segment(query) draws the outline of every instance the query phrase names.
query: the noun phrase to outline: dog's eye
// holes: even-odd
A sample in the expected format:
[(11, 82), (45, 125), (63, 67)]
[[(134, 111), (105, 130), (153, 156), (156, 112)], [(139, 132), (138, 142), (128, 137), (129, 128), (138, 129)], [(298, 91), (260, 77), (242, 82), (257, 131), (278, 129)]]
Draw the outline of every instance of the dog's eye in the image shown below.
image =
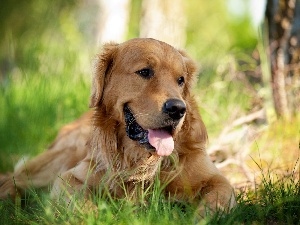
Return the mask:
[(148, 68), (144, 68), (144, 69), (139, 70), (135, 72), (137, 74), (143, 77), (144, 78), (148, 79), (152, 77), (154, 75), (154, 71), (152, 69)]
[(177, 81), (178, 85), (181, 86), (184, 84), (185, 80), (183, 76), (181, 77), (179, 77)]

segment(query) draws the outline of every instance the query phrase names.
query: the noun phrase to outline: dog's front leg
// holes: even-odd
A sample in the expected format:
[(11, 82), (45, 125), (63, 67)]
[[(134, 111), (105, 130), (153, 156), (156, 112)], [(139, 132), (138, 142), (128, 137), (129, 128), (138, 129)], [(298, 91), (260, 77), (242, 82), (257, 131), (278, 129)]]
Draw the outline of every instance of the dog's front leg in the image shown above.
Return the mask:
[(201, 201), (199, 208), (200, 214), (204, 215), (205, 209), (213, 212), (220, 209), (227, 211), (234, 207), (236, 203), (232, 186), (231, 186), (226, 178), (220, 174), (205, 152), (198, 152), (181, 156), (179, 160), (178, 170), (170, 172), (161, 172), (161, 179), (169, 184), (166, 187), (166, 191), (170, 193), (176, 199), (180, 200)]
[(51, 193), (51, 198), (56, 200), (63, 201), (60, 203), (65, 203), (70, 210), (77, 210), (90, 213), (91, 212), (95, 213), (95, 215), (98, 215), (98, 208), (90, 198), (93, 190), (99, 183), (101, 178), (101, 172), (96, 172), (95, 169), (93, 159), (92, 161), (89, 157), (78, 163), (78, 165), (62, 174), (61, 176), (56, 179), (52, 188)]
[(209, 179), (204, 187), (201, 188), (200, 194), (203, 204), (199, 206), (199, 214), (204, 215), (208, 212), (214, 212), (218, 210), (224, 211), (225, 212), (229, 212), (236, 204), (235, 196), (233, 190), (233, 189), (225, 177), (219, 174), (216, 174)]
[(51, 197), (55, 199), (64, 198), (67, 202), (71, 201), (76, 196), (80, 198), (82, 197), (86, 199), (91, 194), (92, 190), (100, 180), (100, 174), (95, 172), (95, 165), (93, 161), (88, 157), (77, 164), (75, 167), (70, 169), (57, 178), (54, 183), (51, 193)]

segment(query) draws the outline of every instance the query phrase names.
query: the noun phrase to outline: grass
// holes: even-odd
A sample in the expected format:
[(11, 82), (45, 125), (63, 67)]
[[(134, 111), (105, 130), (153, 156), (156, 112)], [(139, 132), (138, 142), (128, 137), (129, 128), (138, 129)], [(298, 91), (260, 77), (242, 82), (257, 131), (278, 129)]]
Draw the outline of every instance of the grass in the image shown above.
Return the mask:
[(1, 109), (0, 114), (0, 159), (2, 163), (0, 165), (0, 171), (11, 169), (21, 155), (35, 155), (43, 150), (49, 145), (56, 135), (59, 128), (64, 124), (75, 119), (83, 112), (88, 110), (88, 106), (89, 86), (89, 79), (86, 79), (82, 76), (71, 77), (71, 71), (69, 71), (65, 77), (56, 75), (52, 76), (42, 76), (39, 74), (34, 74), (29, 77), (19, 76), (14, 79), (12, 75), (7, 81), (5, 85), (0, 86), (0, 105)]
[(15, 207), (10, 202), (0, 203), (1, 208), (5, 207), (5, 211), (2, 215), (2, 221), (5, 224), (159, 224), (193, 224), (194, 215), (194, 207), (187, 205), (171, 204), (170, 202), (162, 199), (153, 201), (146, 205), (134, 205), (127, 201), (121, 200), (97, 199), (96, 204), (98, 208), (98, 216), (92, 211), (87, 212), (78, 202), (77, 208), (73, 210), (68, 209), (61, 205), (58, 205), (48, 200), (50, 199), (35, 196), (35, 199), (26, 202), (26, 210), (19, 206)]
[(145, 224), (159, 224), (163, 225), (176, 224), (246, 224), (299, 224), (300, 214), (300, 193), (299, 174), (294, 171), (289, 176), (281, 177), (271, 173), (263, 176), (263, 181), (256, 189), (244, 190), (241, 189), (237, 195), (238, 202), (238, 206), (228, 214), (218, 212), (213, 216), (205, 218), (201, 218), (196, 214), (197, 206), (186, 203), (175, 203), (163, 197), (159, 188), (155, 188), (149, 195), (146, 202), (144, 200), (139, 204), (134, 204), (125, 200), (115, 200), (106, 196), (94, 196), (94, 202), (97, 206), (97, 216), (92, 210), (88, 210), (82, 205), (80, 200), (76, 201), (73, 207), (67, 207), (63, 204), (58, 204), (49, 199), (48, 195), (41, 191), (31, 190), (27, 192), (27, 196), (22, 201), (18, 198), (14, 204), (10, 201), (4, 201), (0, 202), (0, 206), (1, 220), (2, 224), (105, 224), (129, 224), (134, 225)]
[(245, 190), (241, 190), (238, 196), (239, 200), (239, 205), (232, 213), (227, 215), (222, 218), (213, 219), (211, 224), (234, 224), (233, 221), (238, 224), (299, 224), (300, 212), (300, 193), (299, 172), (299, 168), (295, 168), (295, 171), (291, 171), (287, 176), (282, 176), (270, 171), (262, 174), (262, 181), (260, 185), (254, 189)]

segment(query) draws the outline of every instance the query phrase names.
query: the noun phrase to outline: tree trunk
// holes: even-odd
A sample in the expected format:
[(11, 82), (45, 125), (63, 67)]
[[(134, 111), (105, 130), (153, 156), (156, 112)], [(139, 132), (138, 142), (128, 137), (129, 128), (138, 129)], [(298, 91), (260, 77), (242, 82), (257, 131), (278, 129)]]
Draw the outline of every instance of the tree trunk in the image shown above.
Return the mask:
[(102, 45), (103, 43), (112, 41), (119, 42), (123, 42), (126, 38), (129, 20), (130, 0), (98, 0), (100, 7), (100, 14), (98, 34), (98, 44)]
[(185, 29), (186, 23), (183, 4), (182, 0), (143, 0), (142, 7), (142, 18), (140, 24), (140, 37), (148, 37), (155, 38), (159, 40), (163, 41), (176, 47), (184, 47), (186, 39), (186, 34)]
[(277, 116), (288, 119), (295, 113), (300, 111), (300, 66), (299, 62), (300, 48), (300, 0), (267, 0), (266, 17), (269, 27), (269, 35), (270, 51), (272, 86), (274, 106)]

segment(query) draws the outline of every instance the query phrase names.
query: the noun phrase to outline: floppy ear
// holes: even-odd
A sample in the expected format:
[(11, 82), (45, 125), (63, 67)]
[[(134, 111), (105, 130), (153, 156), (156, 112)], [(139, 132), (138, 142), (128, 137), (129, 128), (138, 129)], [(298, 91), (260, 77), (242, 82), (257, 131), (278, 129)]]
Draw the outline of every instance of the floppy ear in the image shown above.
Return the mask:
[(186, 82), (184, 89), (184, 94), (187, 95), (190, 91), (192, 87), (196, 81), (197, 79), (197, 75), (198, 69), (194, 60), (189, 57), (185, 51), (181, 50), (179, 50), (179, 51), (183, 58), (186, 66), (187, 72), (187, 78), (185, 84)]
[(101, 54), (96, 55), (95, 61), (94, 62), (93, 75), (92, 88), (90, 102), (89, 107), (91, 108), (95, 107), (99, 105), (102, 99), (102, 94), (104, 89), (105, 83), (105, 78), (108, 73), (109, 73), (111, 68), (112, 68), (114, 59), (117, 49), (118, 44), (114, 43), (108, 43), (103, 46), (103, 49)]

